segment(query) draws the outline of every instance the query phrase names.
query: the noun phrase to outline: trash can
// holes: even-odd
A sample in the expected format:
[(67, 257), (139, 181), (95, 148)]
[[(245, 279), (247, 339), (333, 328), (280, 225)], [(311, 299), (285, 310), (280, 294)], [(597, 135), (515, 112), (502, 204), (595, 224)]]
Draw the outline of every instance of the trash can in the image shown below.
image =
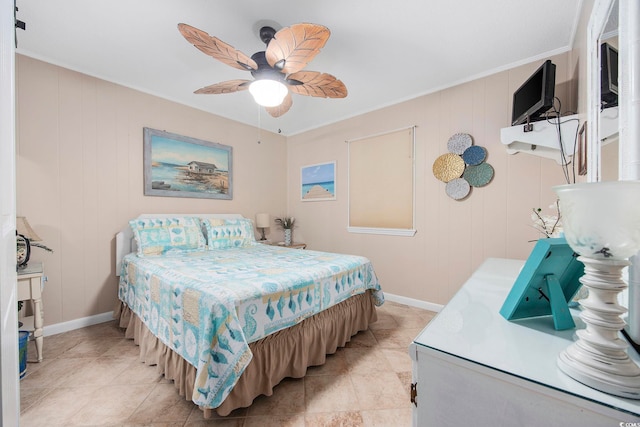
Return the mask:
[(25, 331), (19, 331), (19, 364), (20, 380), (25, 376), (27, 368), (27, 359), (28, 339), (31, 332)]

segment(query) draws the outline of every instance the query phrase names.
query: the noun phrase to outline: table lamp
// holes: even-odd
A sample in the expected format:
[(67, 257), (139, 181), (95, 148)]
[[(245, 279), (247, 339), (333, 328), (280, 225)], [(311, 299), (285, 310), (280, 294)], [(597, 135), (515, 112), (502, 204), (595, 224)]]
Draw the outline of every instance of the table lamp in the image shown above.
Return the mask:
[[(631, 263), (627, 259), (640, 251), (640, 181), (611, 181), (559, 186), (554, 188), (559, 198), (565, 237), (572, 249), (579, 255), (578, 260), (585, 264), (585, 273), (579, 281), (589, 290), (589, 296), (579, 302), (582, 309), (580, 316), (587, 328), (576, 331), (577, 340), (558, 356), (558, 366), (565, 373), (574, 379), (595, 389), (618, 396), (633, 399), (640, 399), (640, 368), (626, 353), (627, 343), (621, 339), (620, 332), (626, 324), (621, 317), (627, 310), (618, 304), (618, 294), (628, 287), (623, 278), (622, 270)], [(630, 310), (639, 309), (630, 305)]]
[(17, 261), (18, 267), (22, 268), (26, 267), (30, 257), (31, 242), (37, 242), (42, 240), (36, 233), (30, 225), (25, 216), (18, 216), (16, 219), (17, 247)]
[(261, 232), (261, 236), (260, 241), (264, 241), (267, 240), (265, 236), (265, 229), (270, 227), (270, 215), (267, 213), (257, 213), (256, 216), (256, 226)]

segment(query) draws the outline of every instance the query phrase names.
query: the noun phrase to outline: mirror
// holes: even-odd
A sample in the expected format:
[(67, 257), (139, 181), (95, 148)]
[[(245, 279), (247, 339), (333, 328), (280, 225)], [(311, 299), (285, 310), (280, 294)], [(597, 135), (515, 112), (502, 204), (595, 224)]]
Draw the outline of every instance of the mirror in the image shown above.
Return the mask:
[[(620, 174), (619, 162), (620, 156), (620, 143), (619, 133), (615, 133), (614, 135), (601, 138), (600, 143), (600, 154), (601, 158), (600, 165), (600, 181), (617, 181)], [(618, 33), (619, 29), (618, 22), (618, 0), (614, 0), (599, 38), (598, 45), (601, 46), (604, 42), (616, 49), (619, 49), (618, 42)], [(615, 121), (619, 120), (618, 113), (617, 103), (615, 106), (606, 108), (603, 104), (600, 113), (601, 127), (604, 127), (604, 121), (608, 119)], [(600, 93), (602, 96), (602, 85), (600, 85)], [(599, 54), (602, 55), (602, 50)]]
[[(601, 164), (599, 176), (601, 181), (614, 181), (619, 179), (620, 173), (619, 163), (620, 159), (619, 148), (619, 131), (610, 136), (603, 136), (609, 132), (601, 132), (600, 147)], [(612, 4), (599, 37), (598, 45), (601, 46), (605, 43), (619, 51), (619, 8), (618, 0), (614, 0)], [(614, 103), (610, 106), (605, 105), (601, 100), (601, 108), (600, 112), (601, 124), (601, 128), (605, 127), (605, 121), (609, 120), (613, 123), (619, 122), (618, 110), (618, 103)], [(600, 84), (600, 94), (602, 100), (602, 84)], [(602, 55), (602, 51), (600, 51), (601, 59), (601, 64), (603, 60)]]
[[(640, 47), (640, 3), (636, 0), (595, 0), (588, 26), (587, 37), (587, 116), (588, 128), (587, 177), (589, 181), (612, 180), (640, 180), (640, 89)], [(600, 73), (601, 60), (600, 55), (600, 44), (604, 41), (616, 42), (618, 49), (618, 63), (619, 89), (617, 117), (613, 131), (601, 132), (613, 122), (604, 117), (607, 109), (601, 110)], [(628, 271), (629, 290), (622, 295), (621, 304), (629, 308), (625, 332), (635, 344), (640, 344), (640, 254), (630, 258), (631, 264)], [(600, 134), (616, 134), (617, 130), (617, 141), (605, 141), (601, 143)]]
[[(587, 61), (588, 107), (587, 115), (588, 131), (587, 137), (588, 141), (588, 158), (587, 177), (590, 182), (605, 180), (617, 180), (619, 176), (619, 131), (602, 140), (604, 122), (603, 115), (611, 116), (614, 108), (603, 109), (601, 98), (601, 52), (600, 47), (602, 43), (609, 43), (615, 47), (619, 46), (619, 0), (602, 0), (595, 2), (589, 22), (587, 43), (588, 57)], [(614, 130), (618, 127), (614, 125)]]

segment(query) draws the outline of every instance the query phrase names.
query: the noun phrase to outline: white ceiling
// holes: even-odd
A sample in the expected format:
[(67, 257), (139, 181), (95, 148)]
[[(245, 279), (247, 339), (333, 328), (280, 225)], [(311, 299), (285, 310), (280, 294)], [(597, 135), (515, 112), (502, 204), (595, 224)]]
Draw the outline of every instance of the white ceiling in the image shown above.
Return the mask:
[[(544, 58), (570, 49), (583, 0), (328, 0), (311, 2), (298, 0), (17, 0), (17, 18), (27, 23), (26, 31), (18, 30), (18, 53), (26, 55), (254, 126), (286, 135), (292, 135), (525, 63)], [(349, 92), (345, 99), (312, 98), (293, 94), (293, 107), (283, 116), (275, 120), (256, 105), (247, 91), (220, 95), (194, 95), (193, 91), (209, 84), (232, 79), (251, 79), (250, 73), (232, 68), (207, 56), (188, 43), (177, 30), (177, 24), (183, 22), (207, 32), (249, 55), (265, 49), (256, 32), (265, 20), (285, 26), (301, 22), (321, 23), (331, 29), (331, 37), (323, 49), (305, 69), (333, 74), (344, 82)]]

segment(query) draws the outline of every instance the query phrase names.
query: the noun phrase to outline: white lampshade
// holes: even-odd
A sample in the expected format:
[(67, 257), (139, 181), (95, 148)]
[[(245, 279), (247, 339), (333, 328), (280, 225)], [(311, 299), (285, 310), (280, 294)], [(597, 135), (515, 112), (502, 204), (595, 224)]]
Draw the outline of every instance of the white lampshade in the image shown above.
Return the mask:
[(26, 217), (22, 216), (18, 216), (16, 219), (16, 229), (18, 234), (23, 235), (27, 239), (31, 241), (40, 241), (42, 240), (36, 233), (27, 221)]
[(608, 181), (565, 185), (554, 187), (560, 201), (560, 209), (562, 216), (564, 233), (567, 241), (573, 250), (583, 256), (600, 259), (623, 260), (636, 254), (640, 248), (640, 181)]
[(270, 215), (267, 213), (260, 213), (256, 214), (256, 227), (259, 228), (266, 228), (270, 227)]
[(274, 107), (280, 105), (283, 101), (288, 92), (288, 90), (284, 84), (278, 81), (269, 79), (260, 79), (250, 83), (249, 90), (255, 100), (259, 105), (267, 107)]

